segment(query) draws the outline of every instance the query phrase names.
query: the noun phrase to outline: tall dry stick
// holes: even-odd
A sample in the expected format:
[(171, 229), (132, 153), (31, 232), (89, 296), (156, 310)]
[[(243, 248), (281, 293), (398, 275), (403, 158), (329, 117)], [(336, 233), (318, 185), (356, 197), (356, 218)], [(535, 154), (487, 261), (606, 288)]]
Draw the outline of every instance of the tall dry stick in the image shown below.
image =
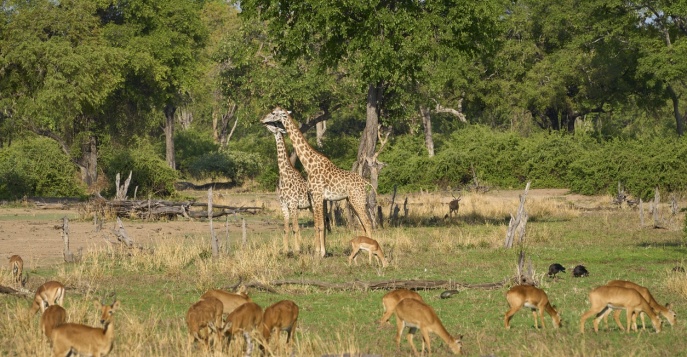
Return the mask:
[(219, 249), (218, 244), (217, 237), (213, 228), (213, 220), (212, 199), (213, 195), (212, 194), (212, 188), (209, 188), (208, 193), (208, 216), (211, 235), (211, 240), (212, 252), (213, 258), (217, 259), (219, 255)]

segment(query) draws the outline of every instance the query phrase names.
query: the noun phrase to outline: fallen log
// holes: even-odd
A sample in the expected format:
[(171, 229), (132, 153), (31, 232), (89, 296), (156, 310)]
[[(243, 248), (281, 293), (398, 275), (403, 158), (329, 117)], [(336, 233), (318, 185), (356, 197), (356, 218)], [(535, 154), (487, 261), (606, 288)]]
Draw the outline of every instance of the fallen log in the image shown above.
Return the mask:
[[(279, 280), (271, 282), (270, 285), (278, 286), (287, 285), (303, 285), (314, 286), (327, 289), (348, 290), (354, 289), (373, 290), (387, 290), (403, 288), (412, 290), (449, 289), (483, 289), (488, 290), (501, 288), (513, 280), (511, 277), (499, 282), (474, 284), (456, 282), (451, 280), (395, 280), (375, 282), (355, 281), (351, 282), (335, 283), (303, 279), (299, 280)], [(250, 283), (245, 285), (249, 286)]]

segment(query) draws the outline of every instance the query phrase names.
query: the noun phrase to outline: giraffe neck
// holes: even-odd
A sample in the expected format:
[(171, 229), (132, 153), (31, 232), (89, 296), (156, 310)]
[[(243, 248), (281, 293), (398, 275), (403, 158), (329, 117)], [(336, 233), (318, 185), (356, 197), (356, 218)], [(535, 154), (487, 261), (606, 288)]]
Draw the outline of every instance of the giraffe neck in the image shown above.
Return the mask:
[(295, 121), (289, 116), (284, 116), (281, 121), (287, 132), (297, 154), (306, 172), (312, 172), (318, 162), (321, 162), (327, 159), (311, 147), (304, 136), (299, 129)]
[(294, 167), (291, 163), (288, 152), (286, 148), (285, 143), (283, 137), (281, 133), (274, 133), (276, 143), (277, 151), (278, 164), (279, 172), (282, 173), (286, 172)]

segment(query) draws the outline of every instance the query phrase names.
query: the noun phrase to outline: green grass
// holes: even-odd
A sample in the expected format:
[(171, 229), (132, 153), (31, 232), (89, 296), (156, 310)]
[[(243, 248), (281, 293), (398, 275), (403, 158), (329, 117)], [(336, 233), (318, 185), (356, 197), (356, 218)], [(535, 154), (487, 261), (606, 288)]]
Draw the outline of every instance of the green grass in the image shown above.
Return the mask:
[[(508, 308), (504, 295), (508, 287), (492, 290), (466, 289), (448, 299), (439, 299), (442, 290), (419, 291), (435, 310), (450, 334), (463, 334), (464, 351), (469, 355), (524, 356), (671, 356), (687, 354), (684, 317), (687, 296), (669, 288), (665, 281), (676, 274), (669, 271), (675, 266), (683, 264), (687, 251), (680, 228), (664, 229), (640, 228), (635, 212), (621, 210), (584, 213), (574, 217), (539, 217), (529, 223), (525, 249), (550, 300), (562, 311), (563, 329), (554, 330), (549, 316), (545, 315), (547, 329), (535, 330), (531, 312), (522, 310), (513, 317), (509, 332), (503, 327), (503, 316)], [(133, 255), (119, 250), (97, 252), (80, 264), (64, 265), (32, 271), (32, 281), (60, 279), (77, 289), (68, 291), (66, 307), (73, 316), (86, 316), (93, 320), (96, 313), (87, 301), (115, 290), (123, 310), (116, 315), (117, 337), (112, 356), (146, 355), (161, 356), (204, 355), (189, 345), (184, 320), (186, 310), (208, 288), (232, 285), (240, 278), (266, 283), (281, 279), (309, 279), (330, 282), (373, 281), (397, 279), (452, 280), (463, 283), (497, 282), (514, 275), (519, 249), (504, 250), (501, 246), (503, 225), (470, 223), (457, 219), (449, 226), (387, 228), (376, 233), (386, 252), (393, 250), (391, 265), (382, 272), (368, 265), (366, 254), (358, 257), (359, 266), (348, 267), (349, 240), (354, 234), (339, 227), (328, 238), (328, 248), (333, 256), (320, 260), (307, 255), (288, 257), (278, 252), (281, 246), (280, 225), (274, 225), (276, 231), (251, 235), (249, 247), (232, 247), (231, 253), (218, 262), (208, 257), (207, 236), (192, 236), (158, 243), (154, 253), (140, 252)], [(362, 352), (396, 356), (395, 324), (380, 329), (377, 323), (382, 313), (381, 298), (386, 291), (339, 290), (293, 285), (276, 287), (277, 295), (251, 288), (248, 292), (254, 301), (264, 307), (282, 299), (291, 299), (300, 306), (299, 328), (296, 335), (298, 355), (352, 352)], [(579, 334), (579, 318), (588, 307), (587, 295), (590, 290), (612, 279), (627, 279), (648, 287), (660, 303), (673, 302), (679, 324), (671, 327), (665, 322), (663, 332), (656, 334), (650, 324), (647, 331), (620, 333), (611, 320), (611, 329), (593, 333), (591, 319), (587, 321), (585, 334)], [(0, 296), (0, 326), (10, 326), (16, 318), (29, 329), (0, 328), (0, 355), (49, 355), (49, 349), (38, 333), (38, 317), (23, 321), (17, 314), (29, 301), (9, 296)], [(569, 271), (556, 282), (544, 277), (549, 263), (562, 263)], [(588, 278), (572, 278), (570, 272), (576, 264), (584, 264), (591, 272)], [(450, 351), (437, 336), (431, 335), (435, 355), (446, 355)], [(313, 228), (302, 229), (304, 247), (311, 247)], [(401, 345), (401, 355), (411, 354), (404, 338)], [(473, 240), (459, 241), (468, 235)]]

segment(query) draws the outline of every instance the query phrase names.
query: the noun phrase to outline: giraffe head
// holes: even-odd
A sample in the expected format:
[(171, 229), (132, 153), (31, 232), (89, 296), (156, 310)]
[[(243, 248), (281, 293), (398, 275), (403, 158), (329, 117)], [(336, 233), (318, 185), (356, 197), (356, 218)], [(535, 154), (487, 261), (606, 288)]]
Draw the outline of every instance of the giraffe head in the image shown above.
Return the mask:
[(264, 123), (264, 126), (271, 132), (276, 135), (283, 135), (287, 133), (285, 129), (281, 123), (279, 122), (275, 122), (271, 123)]
[(274, 109), (261, 120), (261, 123), (265, 124), (276, 123), (283, 123), (286, 119), (290, 117), (290, 111), (285, 110), (280, 107), (277, 107)]

